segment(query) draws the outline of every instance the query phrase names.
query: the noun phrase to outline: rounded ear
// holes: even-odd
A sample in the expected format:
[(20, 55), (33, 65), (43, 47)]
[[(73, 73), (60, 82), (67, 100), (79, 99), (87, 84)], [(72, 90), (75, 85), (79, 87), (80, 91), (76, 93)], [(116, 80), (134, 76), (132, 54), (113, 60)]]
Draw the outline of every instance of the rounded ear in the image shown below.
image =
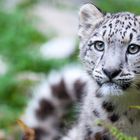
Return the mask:
[(97, 24), (102, 20), (104, 15), (103, 14), (99, 9), (92, 4), (87, 4), (83, 5), (80, 9), (79, 16), (79, 29), (78, 34), (81, 39), (84, 39), (88, 37), (94, 29), (96, 25)]

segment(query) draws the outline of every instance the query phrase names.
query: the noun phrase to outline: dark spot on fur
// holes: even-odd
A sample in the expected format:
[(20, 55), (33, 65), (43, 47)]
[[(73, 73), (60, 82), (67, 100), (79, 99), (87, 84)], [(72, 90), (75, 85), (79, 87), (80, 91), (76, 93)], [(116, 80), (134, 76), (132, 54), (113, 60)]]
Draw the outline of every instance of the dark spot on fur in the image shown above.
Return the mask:
[(106, 29), (103, 33), (103, 35), (104, 37), (106, 33)]
[(98, 32), (96, 32), (92, 35), (94, 36), (98, 36)]
[(89, 127), (87, 130), (87, 134), (90, 136), (92, 133), (92, 131)]
[(119, 32), (118, 31), (118, 29), (116, 29), (115, 33)]
[(132, 25), (130, 21), (129, 23), (130, 27)]
[(61, 100), (66, 99), (70, 99), (70, 98), (67, 91), (64, 80), (62, 79), (59, 83), (51, 86), (52, 92), (52, 94), (56, 97)]
[(106, 111), (111, 112), (114, 110), (114, 107), (111, 102), (108, 102), (104, 101), (102, 105), (102, 106)]
[(97, 117), (99, 118), (100, 117), (100, 113), (95, 109), (94, 111), (93, 109), (93, 114)]
[(52, 112), (53, 114), (55, 109), (53, 105), (50, 101), (49, 101), (45, 99), (41, 99), (43, 100), (40, 100), (39, 107), (36, 111), (36, 115), (38, 119), (42, 120), (46, 119), (47, 116), (52, 114)]
[(65, 131), (68, 127), (69, 126), (70, 126), (74, 119), (76, 119), (75, 115), (73, 114), (76, 114), (73, 106), (71, 105), (72, 106), (65, 108), (68, 110), (65, 110), (65, 111), (59, 119), (59, 120), (56, 125), (56, 128), (57, 126), (58, 130), (61, 130), (61, 132)]
[(77, 99), (80, 100), (84, 92), (84, 90), (86, 83), (82, 81), (79, 79), (80, 80), (76, 80), (74, 84), (74, 91)]
[(47, 135), (47, 131), (46, 133), (42, 128), (34, 128), (35, 134), (35, 140), (41, 140), (41, 137), (45, 135)]
[(106, 25), (105, 25), (101, 28), (106, 28)]
[(136, 74), (139, 74), (136, 70), (132, 71)]
[(92, 131), (88, 125), (86, 125), (85, 128), (86, 133), (84, 139), (85, 140), (91, 140), (91, 137)]
[(53, 138), (53, 140), (60, 140), (61, 138), (61, 136), (56, 136), (58, 137)]
[(110, 140), (109, 136), (107, 135), (103, 135), (102, 140)]
[(88, 45), (89, 47), (93, 45), (94, 42), (91, 40), (88, 42)]
[(128, 61), (127, 52), (125, 55), (125, 60), (127, 64)]
[(112, 23), (111, 24), (110, 22), (109, 27), (112, 28)]
[(124, 31), (123, 34), (124, 37), (125, 35), (127, 32), (128, 31)]
[(57, 126), (57, 128), (62, 130), (63, 129), (67, 126), (66, 125), (63, 119), (62, 122), (61, 120)]
[(92, 131), (89, 126), (85, 126), (86, 128), (86, 135), (87, 139), (90, 138), (90, 137), (92, 133)]
[(130, 27), (130, 25), (126, 25), (128, 26), (124, 29), (128, 30)]
[(122, 89), (125, 90), (129, 88), (131, 84), (129, 81), (128, 83), (126, 83), (122, 85)]
[(140, 35), (138, 35), (137, 38), (138, 42), (140, 39)]
[(116, 122), (119, 118), (120, 117), (116, 114), (112, 114), (114, 115), (109, 116), (109, 120), (112, 122)]
[(87, 29), (91, 28), (91, 24), (86, 24), (85, 27)]
[(92, 71), (87, 71), (87, 74), (90, 76), (92, 76)]
[(115, 24), (117, 25), (119, 23), (119, 19), (118, 21), (117, 19)]
[(89, 19), (90, 17), (91, 19), (91, 17), (88, 12), (82, 12), (82, 16), (85, 21)]
[(131, 32), (130, 34), (130, 41), (129, 41), (130, 43), (133, 37), (133, 34)]
[(133, 27), (132, 29), (136, 34), (137, 32)]

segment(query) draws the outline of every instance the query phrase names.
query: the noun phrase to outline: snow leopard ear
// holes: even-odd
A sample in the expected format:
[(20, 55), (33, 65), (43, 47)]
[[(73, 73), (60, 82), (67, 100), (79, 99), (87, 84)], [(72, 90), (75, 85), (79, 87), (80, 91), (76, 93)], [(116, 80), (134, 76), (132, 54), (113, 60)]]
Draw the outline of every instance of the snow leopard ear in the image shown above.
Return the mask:
[(85, 40), (87, 37), (88, 39), (88, 37), (94, 29), (97, 24), (103, 19), (104, 14), (96, 7), (92, 4), (87, 4), (83, 5), (80, 9), (79, 16), (79, 29), (78, 34), (81, 39), (81, 40)]

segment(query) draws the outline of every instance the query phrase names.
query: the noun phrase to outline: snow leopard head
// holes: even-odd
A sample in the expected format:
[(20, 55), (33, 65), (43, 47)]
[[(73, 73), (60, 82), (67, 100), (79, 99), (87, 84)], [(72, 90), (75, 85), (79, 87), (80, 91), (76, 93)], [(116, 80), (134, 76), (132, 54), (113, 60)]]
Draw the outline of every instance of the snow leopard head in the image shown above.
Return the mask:
[(104, 14), (97, 8), (91, 4), (87, 4), (82, 6), (79, 13), (79, 32), (78, 34), (80, 38), (80, 57), (87, 71), (93, 79), (99, 86), (103, 91), (106, 91), (105, 94), (119, 94), (124, 92), (122, 91), (126, 91), (131, 88), (138, 89), (139, 91), (140, 79), (140, 17), (132, 13), (126, 12), (122, 12), (113, 14), (109, 13)]

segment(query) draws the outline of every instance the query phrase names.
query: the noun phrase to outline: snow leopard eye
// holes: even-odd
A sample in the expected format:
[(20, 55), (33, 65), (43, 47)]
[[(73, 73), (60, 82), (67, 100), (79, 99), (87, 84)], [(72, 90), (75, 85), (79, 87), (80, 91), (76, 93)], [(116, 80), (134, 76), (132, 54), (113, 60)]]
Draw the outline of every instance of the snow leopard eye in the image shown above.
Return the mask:
[(104, 51), (104, 46), (105, 48), (104, 42), (100, 41), (95, 41), (94, 44), (94, 48), (98, 51)]
[(135, 44), (131, 44), (128, 46), (127, 53), (131, 54), (135, 54), (139, 52), (140, 50), (140, 46)]

